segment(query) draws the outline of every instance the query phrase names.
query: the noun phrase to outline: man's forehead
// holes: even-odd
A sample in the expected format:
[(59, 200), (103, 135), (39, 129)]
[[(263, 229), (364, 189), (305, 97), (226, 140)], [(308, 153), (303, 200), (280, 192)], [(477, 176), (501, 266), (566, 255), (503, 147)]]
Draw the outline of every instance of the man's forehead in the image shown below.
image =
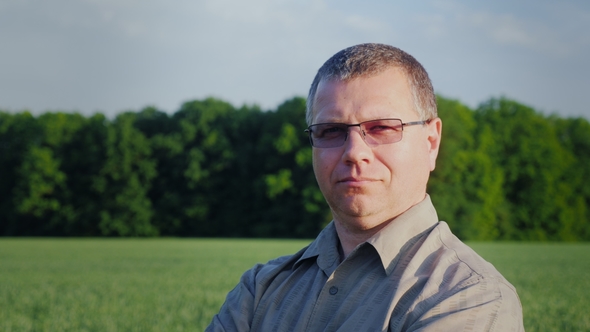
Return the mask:
[(334, 88), (337, 84), (332, 84), (337, 82), (348, 83), (355, 81), (369, 79), (380, 75), (389, 72), (388, 79), (393, 82), (396, 82), (403, 79), (411, 92), (411, 86), (408, 77), (404, 69), (398, 66), (390, 66), (384, 70), (361, 74), (353, 76), (352, 75), (342, 78), (338, 76), (333, 76), (321, 79), (318, 84), (316, 90), (313, 103), (314, 110), (320, 100), (331, 95), (325, 93), (334, 91), (325, 91), (326, 87)]
[(314, 97), (312, 123), (325, 122), (338, 122), (344, 118), (352, 117), (358, 120), (372, 120), (377, 118), (408, 117), (407, 110), (414, 110), (412, 90), (404, 73), (398, 68), (391, 68), (391, 71), (385, 71), (375, 75), (363, 76), (345, 80), (331, 79), (321, 81), (318, 85), (317, 92)]

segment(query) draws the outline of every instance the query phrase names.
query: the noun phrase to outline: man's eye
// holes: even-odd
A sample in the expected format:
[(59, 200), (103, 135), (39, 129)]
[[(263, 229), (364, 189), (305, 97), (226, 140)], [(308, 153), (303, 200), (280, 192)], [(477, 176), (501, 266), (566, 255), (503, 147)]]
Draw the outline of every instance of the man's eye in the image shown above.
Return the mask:
[(337, 126), (332, 126), (328, 127), (322, 128), (319, 134), (320, 137), (325, 137), (327, 138), (341, 135), (341, 134), (345, 133), (345, 129), (341, 127)]
[(368, 133), (376, 134), (385, 133), (383, 134), (390, 132), (395, 132), (399, 130), (397, 127), (384, 125), (375, 125), (366, 129)]

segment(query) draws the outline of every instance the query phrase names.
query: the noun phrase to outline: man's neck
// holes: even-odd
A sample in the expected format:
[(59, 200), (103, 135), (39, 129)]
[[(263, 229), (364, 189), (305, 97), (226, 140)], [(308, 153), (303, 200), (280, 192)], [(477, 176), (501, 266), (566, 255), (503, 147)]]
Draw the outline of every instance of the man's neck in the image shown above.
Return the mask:
[(428, 196), (425, 192), (421, 199), (410, 205), (406, 209), (381, 211), (384, 213), (356, 216), (348, 215), (337, 210), (332, 209), (332, 213), (337, 234), (340, 240), (342, 259), (343, 260), (359, 245), (365, 242), (379, 232), (385, 227), (395, 220), (399, 216), (421, 202)]
[(379, 225), (370, 229), (359, 229), (346, 225), (346, 224), (335, 219), (334, 223), (340, 242), (342, 258), (343, 261), (359, 244), (366, 242), (369, 239), (376, 234), (393, 220), (393, 219), (380, 223)]

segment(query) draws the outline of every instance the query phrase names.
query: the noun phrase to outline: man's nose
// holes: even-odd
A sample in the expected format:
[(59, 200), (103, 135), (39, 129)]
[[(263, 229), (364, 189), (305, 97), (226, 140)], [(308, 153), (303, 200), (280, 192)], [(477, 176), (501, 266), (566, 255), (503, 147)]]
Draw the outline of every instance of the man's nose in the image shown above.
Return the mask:
[(370, 160), (372, 152), (371, 148), (365, 140), (365, 135), (360, 127), (350, 127), (347, 136), (345, 143), (345, 150), (343, 154), (343, 160), (348, 163), (356, 163), (362, 161), (366, 161)]
[(348, 131), (346, 135), (345, 142), (349, 140), (354, 133), (352, 132), (356, 132), (362, 139), (365, 143), (366, 145), (366, 134), (359, 125), (353, 125), (355, 126), (350, 126), (348, 127)]

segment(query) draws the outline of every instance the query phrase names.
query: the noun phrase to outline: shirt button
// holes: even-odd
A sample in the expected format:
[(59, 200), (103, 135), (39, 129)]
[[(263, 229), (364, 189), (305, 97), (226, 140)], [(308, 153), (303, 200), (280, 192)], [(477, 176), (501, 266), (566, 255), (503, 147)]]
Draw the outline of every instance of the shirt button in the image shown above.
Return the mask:
[(338, 290), (339, 289), (335, 286), (331, 286), (333, 287), (330, 287), (329, 292), (332, 296), (333, 295), (337, 294)]

